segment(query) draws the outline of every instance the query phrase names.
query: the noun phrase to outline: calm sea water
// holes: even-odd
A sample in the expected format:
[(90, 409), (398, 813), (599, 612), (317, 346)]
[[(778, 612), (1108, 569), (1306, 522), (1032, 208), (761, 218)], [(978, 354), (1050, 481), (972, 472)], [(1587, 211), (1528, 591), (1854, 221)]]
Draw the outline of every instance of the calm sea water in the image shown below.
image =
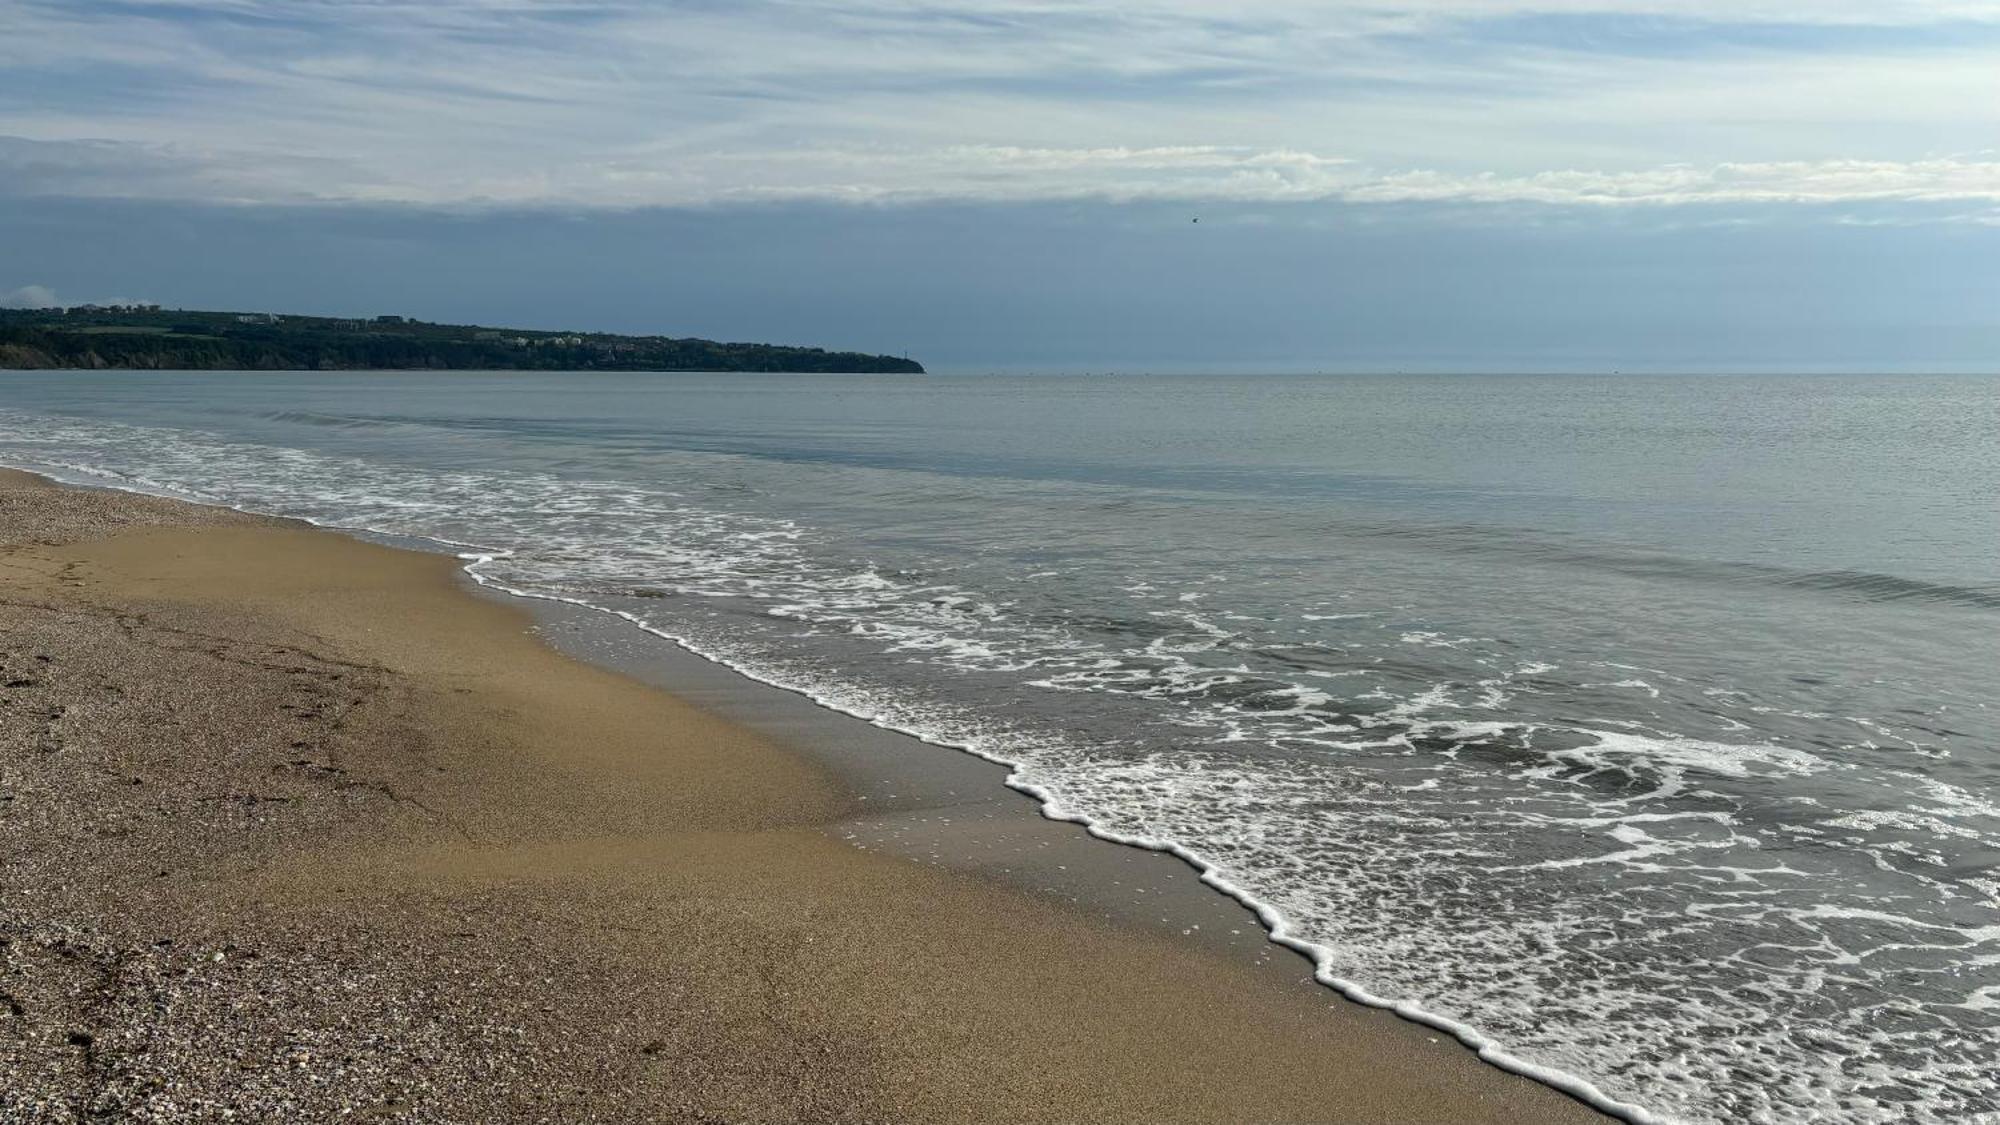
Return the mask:
[(2000, 1106), (2000, 378), (1011, 378), (390, 374), (26, 374), (0, 376), (0, 460), (80, 478), (478, 547), (488, 580), (624, 611), (708, 655), (880, 722), (1011, 762), (1055, 809), (1118, 837), (1179, 849), (1268, 910), (1347, 987), (1470, 1029), (1522, 1067), (1556, 1073), (1666, 1120), (1964, 1121)]

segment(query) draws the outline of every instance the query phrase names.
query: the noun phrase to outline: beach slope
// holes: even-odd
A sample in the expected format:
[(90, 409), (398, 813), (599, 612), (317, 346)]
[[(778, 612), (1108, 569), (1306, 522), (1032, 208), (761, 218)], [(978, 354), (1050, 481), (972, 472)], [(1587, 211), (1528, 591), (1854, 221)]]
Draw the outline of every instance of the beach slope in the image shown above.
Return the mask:
[(11, 1121), (385, 1118), (413, 1120), (1582, 1121), (1595, 1115), (1558, 1093), (1490, 1068), (1436, 1033), (1354, 1005), (1284, 974), (1266, 973), (988, 881), (853, 847), (838, 834), (863, 808), (821, 765), (651, 687), (552, 651), (518, 608), (469, 595), (453, 559), (375, 545), (296, 524), (124, 494), (68, 489), (0, 473), (0, 1119)]

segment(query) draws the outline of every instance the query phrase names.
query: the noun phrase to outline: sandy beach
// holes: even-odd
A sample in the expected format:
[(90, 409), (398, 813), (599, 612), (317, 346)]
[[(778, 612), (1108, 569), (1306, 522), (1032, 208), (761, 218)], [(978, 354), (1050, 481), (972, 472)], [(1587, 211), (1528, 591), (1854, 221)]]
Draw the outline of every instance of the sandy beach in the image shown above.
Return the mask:
[[(696, 1121), (1579, 1121), (1599, 1118), (1562, 1094), (1491, 1068), (1439, 1033), (1345, 1001), (1311, 982), (1305, 962), (1250, 935), (1190, 937), (1181, 910), (1124, 910), (1099, 865), (1178, 862), (1086, 839), (1072, 826), (1033, 823), (1032, 808), (969, 759), (886, 796), (893, 761), (856, 749), (814, 754), (788, 744), (786, 715), (708, 680), (674, 695), (671, 671), (619, 670), (571, 657), (549, 642), (564, 623), (470, 590), (455, 561), (279, 521), (125, 494), (67, 489), (0, 473), (0, 1120)], [(1006, 833), (1043, 832), (1088, 863), (984, 865), (974, 857), (1003, 820)], [(962, 827), (898, 846), (932, 807), (924, 788), (965, 793)], [(1181, 902), (1223, 918), (1248, 916), (1181, 872)]]

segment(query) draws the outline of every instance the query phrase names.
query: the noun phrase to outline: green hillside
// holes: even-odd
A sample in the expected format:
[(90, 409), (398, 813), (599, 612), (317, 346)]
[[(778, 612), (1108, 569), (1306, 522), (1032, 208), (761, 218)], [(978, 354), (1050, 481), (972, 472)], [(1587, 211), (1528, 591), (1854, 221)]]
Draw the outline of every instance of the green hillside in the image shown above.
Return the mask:
[(163, 369), (318, 370), (367, 369), (670, 371), (880, 373), (923, 373), (923, 366), (906, 358), (753, 343), (724, 343), (701, 339), (544, 331), (430, 323), (389, 316), (361, 319), (210, 311), (166, 310), (151, 306), (82, 307), (65, 310), (0, 310), (0, 369)]

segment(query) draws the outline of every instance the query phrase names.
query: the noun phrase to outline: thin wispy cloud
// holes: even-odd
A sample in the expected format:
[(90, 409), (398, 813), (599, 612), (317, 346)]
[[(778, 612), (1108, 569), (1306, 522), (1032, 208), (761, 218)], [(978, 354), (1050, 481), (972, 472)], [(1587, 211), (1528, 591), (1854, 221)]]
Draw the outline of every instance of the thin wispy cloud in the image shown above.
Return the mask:
[(1196, 0), (1150, 0), (1111, 7), (1068, 0), (851, 0), (837, 4), (758, 0), (730, 4), (583, 0), (0, 0), (0, 189), (15, 194), (226, 200), (637, 207), (780, 199), (868, 202), (1049, 199), (1525, 203), (1593, 207), (1898, 200), (2000, 203), (2000, 164), (1984, 148), (2000, 131), (2000, 3), (1981, 0), (1687, 0), (1446, 0), (1393, 6), (1280, 0), (1251, 8)]

